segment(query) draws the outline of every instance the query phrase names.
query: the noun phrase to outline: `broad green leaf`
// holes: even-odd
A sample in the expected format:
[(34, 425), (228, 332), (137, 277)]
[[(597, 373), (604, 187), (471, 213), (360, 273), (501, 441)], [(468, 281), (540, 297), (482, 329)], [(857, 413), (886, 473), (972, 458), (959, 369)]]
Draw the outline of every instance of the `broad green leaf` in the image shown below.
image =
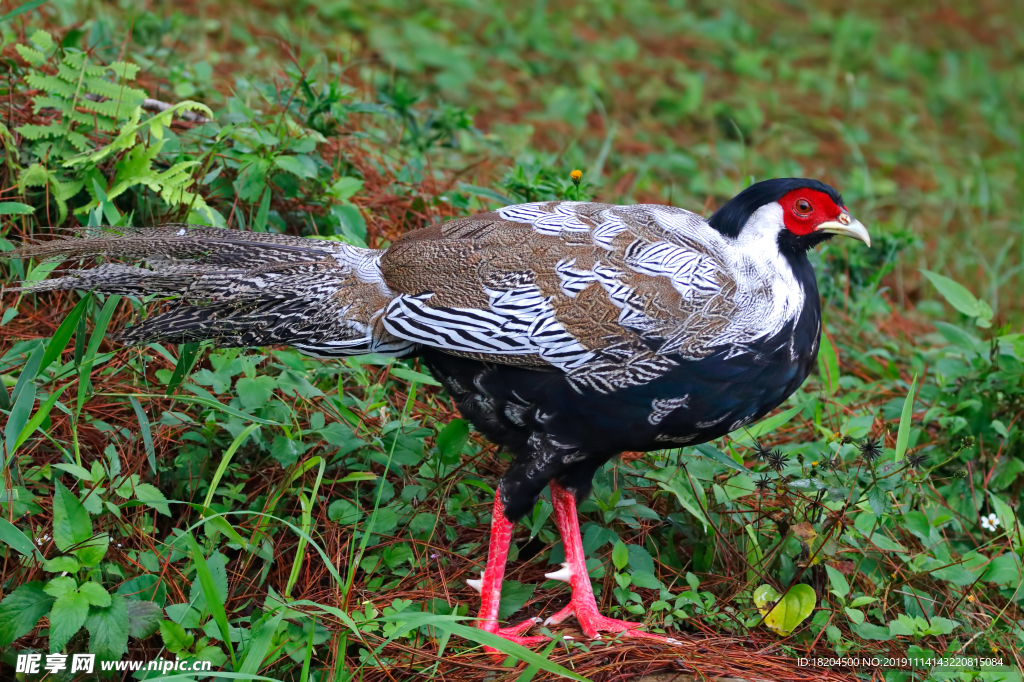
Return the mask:
[(161, 610), (159, 606), (151, 601), (136, 599), (126, 599), (128, 626), (130, 636), (136, 639), (145, 639), (158, 631), (161, 618)]
[(190, 634), (180, 625), (172, 621), (162, 620), (159, 625), (161, 636), (165, 646), (171, 653), (176, 653), (190, 650), (195, 638)]
[(850, 627), (854, 634), (864, 639), (886, 641), (892, 639), (892, 635), (889, 628), (865, 622), (860, 624), (852, 623)]
[(704, 443), (694, 447), (699, 454), (715, 461), (727, 467), (747, 475), (750, 471), (741, 464), (709, 443)]
[[(104, 606), (92, 606), (84, 625), (89, 634), (89, 652), (104, 660), (119, 660), (127, 652), (127, 648), (130, 625), (127, 600), (121, 595), (115, 594), (107, 598), (108, 604)], [(87, 585), (96, 583), (86, 583), (83, 587)]]
[(517, 612), (532, 596), (536, 587), (536, 584), (522, 584), (516, 581), (506, 580), (502, 582), (501, 591), (501, 596), (499, 610), (499, 619), (504, 620), (509, 618)]
[(83, 544), (92, 537), (92, 528), (90, 519), (88, 514), (76, 496), (59, 481), (55, 481), (54, 486), (53, 515), (53, 536), (57, 547), (63, 551), (69, 551), (72, 547)]
[(81, 566), (78, 560), (74, 556), (68, 555), (51, 558), (43, 563), (44, 570), (55, 573), (60, 572), (64, 572), (73, 573), (78, 571)]
[(0, 518), (0, 540), (13, 549), (27, 557), (35, 556), (37, 552), (36, 546), (32, 542), (22, 531), (5, 519)]
[[(0, 202), (0, 215), (30, 215), (34, 213), (34, 208), (24, 203), (16, 202)], [(9, 15), (5, 15), (0, 21), (7, 19)], [(40, 2), (36, 4), (43, 4)], [(26, 4), (32, 4), (31, 2)]]
[(79, 586), (79, 591), (86, 596), (90, 605), (93, 606), (104, 608), (111, 604), (111, 595), (99, 583), (88, 581)]
[(89, 470), (75, 464), (67, 463), (58, 463), (51, 465), (52, 468), (61, 470), (71, 474), (73, 476), (80, 480), (91, 482), (93, 481), (92, 475)]
[(765, 625), (781, 636), (788, 636), (802, 622), (811, 614), (816, 604), (816, 596), (813, 588), (805, 584), (797, 584), (790, 587), (783, 595), (779, 595), (770, 585), (765, 584), (757, 588), (754, 592), (754, 602), (764, 619)]
[(70, 591), (62, 594), (54, 601), (50, 615), (50, 627), (49, 646), (51, 652), (57, 652), (63, 649), (72, 636), (77, 633), (85, 622), (89, 609), (89, 602), (87, 596), (78, 591)]
[(903, 407), (898, 429), (895, 450), (895, 461), (900, 462), (903, 460), (909, 440), (912, 423), (913, 406), (916, 394), (917, 384), (917, 375), (915, 374)]
[(628, 564), (628, 550), (625, 544), (621, 540), (617, 540), (612, 551), (612, 560), (614, 565), (617, 570), (622, 571)]
[(33, 581), (20, 586), (6, 596), (0, 604), (0, 648), (5, 648), (32, 630), (41, 618), (49, 612), (55, 600), (52, 596), (45, 592), (43, 582)]
[(850, 593), (850, 587), (848, 582), (844, 575), (837, 569), (825, 563), (825, 567), (832, 587), (832, 591), (842, 598), (844, 598)]
[(469, 425), (468, 421), (461, 419), (454, 419), (442, 429), (438, 434), (435, 443), (439, 453), (443, 457), (453, 456), (460, 452), (468, 440), (469, 436)]
[(949, 278), (937, 273), (922, 269), (919, 271), (926, 276), (944, 298), (958, 311), (970, 317), (981, 317), (984, 312), (977, 298), (964, 286)]
[(752, 446), (756, 439), (779, 428), (787, 423), (795, 417), (806, 407), (806, 402), (775, 415), (769, 416), (753, 425), (739, 429), (730, 433), (729, 437), (743, 445)]
[(66, 593), (78, 590), (78, 583), (74, 578), (62, 576), (51, 579), (43, 588), (46, 593), (55, 598), (62, 596)]
[(135, 495), (136, 499), (166, 516), (171, 516), (170, 510), (165, 497), (161, 491), (153, 485), (144, 483), (140, 483), (135, 486)]
[(638, 587), (649, 589), (659, 589), (663, 586), (654, 574), (646, 570), (635, 570), (631, 575), (632, 584)]

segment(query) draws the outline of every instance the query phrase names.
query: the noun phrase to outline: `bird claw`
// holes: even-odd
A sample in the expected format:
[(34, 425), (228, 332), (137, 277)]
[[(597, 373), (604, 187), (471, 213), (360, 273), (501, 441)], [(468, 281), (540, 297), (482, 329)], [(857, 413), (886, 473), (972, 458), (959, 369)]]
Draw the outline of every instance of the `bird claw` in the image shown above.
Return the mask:
[[(523, 636), (530, 628), (541, 622), (541, 618), (529, 618), (515, 625), (499, 629), (494, 622), (484, 623), (477, 627), (497, 635), (518, 645), (529, 647), (548, 641), (548, 637), (542, 635), (528, 636)], [(484, 645), (485, 651), (493, 657), (500, 660), (504, 660), (506, 654), (492, 647)]]

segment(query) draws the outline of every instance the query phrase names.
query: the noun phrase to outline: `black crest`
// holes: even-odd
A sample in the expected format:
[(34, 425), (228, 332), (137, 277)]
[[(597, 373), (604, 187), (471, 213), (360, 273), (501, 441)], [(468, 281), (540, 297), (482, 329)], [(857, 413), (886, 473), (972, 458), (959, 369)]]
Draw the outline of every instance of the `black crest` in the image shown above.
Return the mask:
[(818, 180), (803, 178), (778, 178), (755, 183), (743, 190), (715, 212), (709, 220), (709, 224), (726, 236), (734, 238), (738, 236), (743, 227), (755, 211), (766, 204), (777, 201), (792, 190), (807, 188), (825, 193), (839, 206), (843, 206), (844, 202), (839, 192), (832, 187)]

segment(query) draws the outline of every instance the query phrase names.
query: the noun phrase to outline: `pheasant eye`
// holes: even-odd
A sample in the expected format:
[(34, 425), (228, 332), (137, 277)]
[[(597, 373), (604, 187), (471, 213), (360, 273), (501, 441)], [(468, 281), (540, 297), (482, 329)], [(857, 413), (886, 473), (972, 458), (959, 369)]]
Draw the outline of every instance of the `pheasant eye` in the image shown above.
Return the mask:
[(795, 205), (795, 209), (797, 213), (805, 215), (812, 213), (812, 207), (809, 201), (801, 198), (796, 201)]

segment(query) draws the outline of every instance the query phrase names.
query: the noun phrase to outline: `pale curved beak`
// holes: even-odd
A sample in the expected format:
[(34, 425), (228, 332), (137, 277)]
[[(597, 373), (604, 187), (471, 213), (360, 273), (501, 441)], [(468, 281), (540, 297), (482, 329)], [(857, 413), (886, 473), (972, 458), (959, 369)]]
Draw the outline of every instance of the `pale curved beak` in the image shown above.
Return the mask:
[(869, 247), (871, 246), (870, 237), (866, 228), (858, 221), (852, 217), (845, 211), (840, 214), (838, 220), (824, 222), (815, 227), (815, 231), (832, 233), (853, 238), (863, 242)]

